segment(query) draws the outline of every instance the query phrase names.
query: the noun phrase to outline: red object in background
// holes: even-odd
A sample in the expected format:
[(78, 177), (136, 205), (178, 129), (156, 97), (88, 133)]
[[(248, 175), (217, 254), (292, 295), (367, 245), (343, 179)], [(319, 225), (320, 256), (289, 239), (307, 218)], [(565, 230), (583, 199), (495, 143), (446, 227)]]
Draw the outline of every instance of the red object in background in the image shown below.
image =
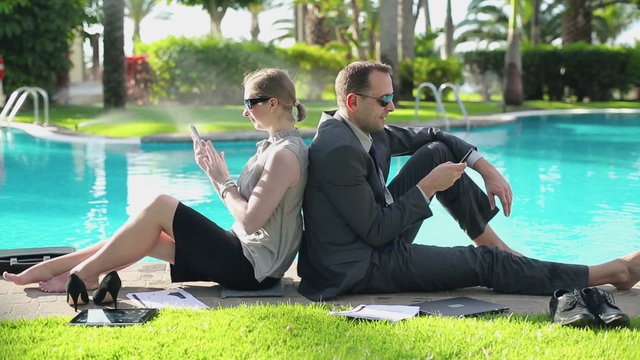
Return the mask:
[(0, 54), (0, 80), (2, 80), (4, 76), (4, 62), (2, 57)]
[(128, 100), (140, 105), (148, 102), (150, 97), (150, 88), (153, 76), (153, 73), (147, 60), (149, 55), (145, 54), (143, 55), (130, 57), (126, 57), (126, 84)]

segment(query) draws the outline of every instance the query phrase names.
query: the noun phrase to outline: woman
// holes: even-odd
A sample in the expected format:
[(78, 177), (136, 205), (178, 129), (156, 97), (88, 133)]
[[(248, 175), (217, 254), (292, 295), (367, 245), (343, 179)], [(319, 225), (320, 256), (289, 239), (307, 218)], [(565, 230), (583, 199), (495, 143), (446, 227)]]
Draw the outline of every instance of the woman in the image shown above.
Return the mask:
[[(249, 160), (238, 179), (237, 184), (231, 180), (223, 153), (216, 150), (210, 141), (199, 140), (192, 134), (196, 162), (206, 174), (235, 221), (230, 231), (223, 230), (212, 221), (168, 195), (160, 195), (137, 216), (130, 219), (111, 238), (70, 254), (38, 264), (19, 274), (3, 273), (4, 279), (20, 285), (39, 282), (42, 291), (51, 292), (67, 290), (67, 301), (75, 306), (89, 301), (86, 289), (98, 289), (94, 294), (94, 302), (115, 302), (121, 282), (114, 270), (121, 269), (148, 255), (171, 263), (171, 281), (214, 281), (230, 288), (245, 290), (263, 289), (274, 286), (291, 264), (298, 249), (302, 233), (301, 203), (307, 176), (307, 148), (294, 125), (293, 107), (297, 109), (296, 121), (302, 121), (306, 116), (305, 107), (297, 100), (293, 82), (287, 73), (278, 69), (262, 69), (247, 75), (243, 82), (245, 108), (242, 116), (249, 117), (255, 128), (267, 132), (270, 138), (258, 143), (257, 153)], [(99, 275), (111, 271), (99, 285)]]

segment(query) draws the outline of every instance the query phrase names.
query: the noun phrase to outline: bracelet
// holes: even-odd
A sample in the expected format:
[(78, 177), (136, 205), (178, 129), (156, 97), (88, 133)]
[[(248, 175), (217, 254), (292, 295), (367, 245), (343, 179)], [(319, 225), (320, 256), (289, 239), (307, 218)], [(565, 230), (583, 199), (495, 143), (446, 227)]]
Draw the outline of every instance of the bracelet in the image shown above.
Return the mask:
[(231, 178), (227, 178), (226, 180), (220, 183), (218, 183), (218, 187), (223, 188), (227, 186), (230, 186), (230, 184), (234, 184), (233, 180)]
[(227, 179), (222, 186), (221, 194), (220, 195), (222, 199), (224, 199), (227, 192), (233, 187), (237, 187), (237, 184), (230, 179)]

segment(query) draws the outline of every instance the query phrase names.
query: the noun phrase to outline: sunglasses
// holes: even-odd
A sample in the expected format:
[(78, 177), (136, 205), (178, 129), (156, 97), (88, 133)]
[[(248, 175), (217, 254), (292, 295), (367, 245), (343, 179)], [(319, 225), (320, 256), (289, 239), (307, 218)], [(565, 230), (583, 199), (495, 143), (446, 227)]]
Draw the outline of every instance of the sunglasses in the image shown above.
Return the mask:
[(379, 98), (370, 96), (364, 94), (356, 93), (356, 95), (376, 100), (382, 107), (386, 107), (389, 103), (391, 103), (394, 97), (394, 93), (383, 95)]
[(270, 97), (258, 97), (260, 98), (244, 99), (243, 101), (245, 108), (248, 110), (252, 109), (253, 105), (264, 102), (265, 102), (272, 98)]

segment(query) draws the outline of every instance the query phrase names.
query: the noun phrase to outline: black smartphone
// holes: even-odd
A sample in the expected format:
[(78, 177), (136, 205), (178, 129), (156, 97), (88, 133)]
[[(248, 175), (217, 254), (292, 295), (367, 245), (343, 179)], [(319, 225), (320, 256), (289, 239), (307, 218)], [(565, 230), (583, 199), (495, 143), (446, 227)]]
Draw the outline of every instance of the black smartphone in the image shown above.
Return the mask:
[(195, 136), (197, 140), (201, 140), (200, 136), (194, 124), (189, 124), (189, 126), (193, 135)]
[(463, 157), (460, 161), (459, 163), (465, 162), (470, 155), (474, 149), (473, 148), (469, 150)]

